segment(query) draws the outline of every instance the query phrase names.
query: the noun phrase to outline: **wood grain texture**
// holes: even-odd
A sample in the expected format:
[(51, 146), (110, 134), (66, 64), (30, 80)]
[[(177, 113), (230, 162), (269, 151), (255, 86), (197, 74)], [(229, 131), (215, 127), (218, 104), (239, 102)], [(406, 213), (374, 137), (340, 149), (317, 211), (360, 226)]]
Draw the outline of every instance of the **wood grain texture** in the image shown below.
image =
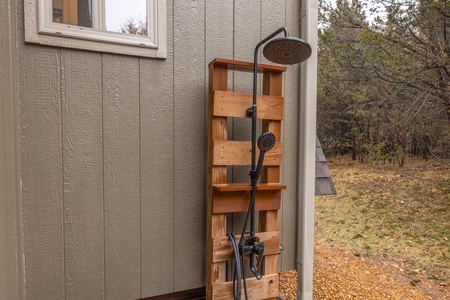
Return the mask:
[(86, 53), (67, 50), (61, 50), (62, 114), (63, 164), (63, 177), (65, 252), (65, 275), (66, 299), (97, 299), (104, 297), (104, 251), (103, 208), (102, 114), (101, 71), (101, 58), (99, 54)]
[(227, 65), (219, 64), (221, 65), (209, 64), (208, 97), (208, 156), (207, 180), (206, 227), (206, 297), (213, 300), (213, 287), (215, 283), (226, 281), (226, 262), (216, 263), (213, 262), (213, 238), (224, 236), (226, 234), (227, 218), (226, 214), (213, 214), (213, 184), (224, 184), (227, 180), (227, 166), (212, 166), (214, 150), (213, 144), (214, 140), (226, 140), (228, 134), (227, 117), (213, 117), (214, 105), (214, 90), (226, 90), (228, 85), (228, 69)]
[[(233, 59), (249, 62), (253, 64), (255, 47), (261, 39), (261, 26), (262, 22), (261, 15), (261, 7), (263, 1), (253, 0), (236, 0), (234, 8), (234, 52)], [(253, 72), (233, 72), (233, 82), (231, 90), (235, 92), (249, 93), (253, 93)], [(252, 126), (251, 119), (239, 119), (234, 121), (230, 135), (233, 140), (246, 141), (251, 141), (251, 136)], [(250, 182), (249, 171), (250, 167), (240, 167), (236, 166), (232, 168), (232, 182)], [(245, 214), (231, 214), (231, 220), (232, 232), (241, 232), (244, 222)], [(258, 75), (258, 94), (261, 94), (261, 75)], [(257, 123), (257, 137), (261, 132), (261, 128), (259, 120)], [(249, 157), (248, 166), (250, 166), (251, 160)]]
[[(141, 197), (141, 298), (170, 293), (174, 292), (174, 274), (175, 270), (174, 257), (174, 233), (175, 229), (174, 208), (174, 102), (173, 87), (174, 83), (173, 64), (173, 43), (168, 43), (168, 58), (164, 61), (145, 59), (140, 60), (140, 117)], [(173, 41), (173, 10), (172, 1), (167, 1), (168, 21), (168, 39)]]
[(0, 1), (0, 20), (4, 20), (0, 29), (0, 35), (6, 37), (9, 33), (9, 38), (4, 38), (0, 44), (0, 72), (1, 76), (0, 85), (0, 127), (0, 251), (0, 299), (23, 299), (23, 266), (21, 242), (21, 229), (19, 179), (20, 153), (17, 154), (19, 134), (17, 117), (18, 113), (18, 99), (17, 95), (18, 73), (17, 49), (16, 45), (17, 39), (15, 24), (16, 18), (14, 13), (15, 5), (13, 1)]
[[(250, 195), (251, 195), (250, 191), (243, 192), (239, 191), (229, 192), (217, 192), (215, 191), (213, 195), (213, 213), (247, 212), (249, 204)], [(255, 207), (256, 211), (276, 210), (280, 209), (281, 191), (269, 190), (262, 190), (256, 192)]]
[(28, 299), (65, 299), (64, 242), (63, 203), (62, 186), (62, 161), (60, 75), (60, 50), (36, 47), (22, 47), (19, 51), (19, 79), (21, 84), (19, 93), (20, 105), (20, 150), (22, 190), (24, 249), (26, 293)]
[[(235, 14), (234, 52), (233, 59), (238, 60), (253, 62), (254, 52), (255, 47), (260, 40), (261, 34), (261, 1), (249, 0), (237, 0), (235, 4), (234, 12)], [(234, 72), (234, 79), (232, 89), (234, 92), (247, 93), (252, 93), (253, 81), (253, 73), (241, 72)], [(234, 140), (251, 140), (251, 123), (250, 119), (244, 120), (234, 120), (231, 135)], [(233, 168), (233, 182), (250, 181), (247, 170), (240, 173), (238, 168)], [(261, 90), (260, 80), (258, 75), (258, 91)]]
[[(210, 61), (209, 65), (214, 64), (216, 65), (223, 64), (227, 66), (228, 70), (233, 71), (245, 72), (249, 73), (253, 73), (254, 69), (253, 68), (253, 60), (250, 61), (234, 60), (221, 57), (217, 57), (212, 61)], [(272, 72), (279, 73), (286, 71), (287, 67), (280, 65), (266, 64), (258, 63), (257, 72), (262, 73)]]
[(174, 100), (175, 104), (174, 113), (174, 147), (175, 163), (174, 167), (175, 209), (174, 253), (175, 261), (175, 290), (178, 291), (203, 286), (205, 281), (205, 276), (197, 270), (204, 270), (204, 247), (199, 247), (205, 243), (205, 219), (199, 216), (205, 216), (205, 191), (206, 187), (205, 176), (205, 159), (206, 107), (205, 68), (207, 64), (204, 53), (205, 37), (205, 0), (193, 0), (191, 1), (174, 1), (174, 38), (176, 42), (174, 50)]
[[(259, 281), (255, 277), (247, 279), (248, 299), (274, 299), (278, 296), (279, 274), (273, 274), (265, 276)], [(232, 282), (228, 282), (218, 285), (215, 289), (214, 298), (212, 299), (219, 300), (228, 300), (233, 298)], [(242, 295), (244, 295), (243, 286), (242, 288)]]
[[(253, 62), (254, 52), (255, 47), (260, 40), (261, 26), (261, 21), (260, 17), (261, 9), (261, 1), (249, 0), (236, 0), (234, 10), (235, 17), (234, 30), (234, 50), (233, 59), (238, 60)], [(233, 80), (232, 91), (242, 93), (251, 94), (253, 85), (253, 72), (249, 73), (245, 72), (233, 72)], [(233, 127), (230, 136), (233, 140), (251, 140), (251, 119), (238, 119), (233, 121)], [(233, 176), (232, 180), (235, 182), (250, 181), (248, 174), (249, 169), (243, 171), (238, 168), (233, 168)], [(258, 76), (258, 91), (262, 90), (259, 78), (262, 76)]]
[[(213, 187), (214, 191), (223, 192), (249, 191), (251, 191), (253, 187), (249, 184), (245, 183), (244, 184), (240, 183), (231, 183), (229, 184), (214, 184)], [(257, 191), (274, 191), (287, 189), (285, 185), (277, 184), (272, 184), (258, 183), (257, 186)]]
[[(237, 165), (241, 166), (250, 165), (251, 161), (251, 141), (232, 141), (216, 140), (213, 144), (214, 149), (213, 164), (217, 166), (233, 165)], [(282, 143), (276, 142), (272, 149), (265, 154), (264, 159), (264, 166), (280, 166), (282, 162)], [(260, 151), (257, 147), (256, 156), (258, 159)], [(271, 181), (272, 183), (277, 181)]]
[(166, 88), (173, 83), (173, 78), (163, 65), (153, 61), (145, 61), (141, 70), (141, 81), (144, 85), (148, 82), (158, 82), (158, 86), (148, 86), (141, 90), (141, 219), (142, 293), (142, 297), (146, 297), (173, 292), (174, 282), (174, 218), (173, 214), (174, 206), (174, 179), (173, 170), (174, 166), (173, 143), (173, 103), (171, 89), (166, 93)]
[[(233, 10), (234, 0), (209, 0), (205, 2), (206, 7), (205, 16), (205, 23), (206, 29), (205, 42), (206, 62), (208, 63), (217, 58), (226, 58), (231, 59), (233, 55), (233, 28), (234, 14)], [(204, 74), (208, 77), (208, 71)]]
[[(263, 79), (263, 93), (267, 95), (280, 96), (282, 95), (283, 73), (265, 73)], [(278, 210), (274, 210), (270, 211), (264, 211), (260, 213), (260, 227), (262, 231), (271, 231), (279, 229), (278, 222), (279, 222), (278, 215), (279, 214)], [(268, 166), (263, 168), (262, 175), (262, 181), (268, 183), (280, 183), (280, 166)], [(264, 258), (262, 269), (263, 269), (263, 274), (270, 274), (278, 272), (278, 255), (269, 255)], [(281, 131), (281, 121), (263, 120), (262, 123), (263, 131), (267, 131), (271, 132), (276, 136), (277, 140), (282, 140)]]
[[(216, 91), (214, 95), (215, 100), (214, 109), (214, 116), (225, 116), (239, 118), (248, 118), (246, 114), (247, 109), (252, 107), (253, 99), (251, 94), (236, 93), (230, 92)], [(262, 119), (279, 120), (283, 120), (283, 97), (279, 96), (275, 96), (259, 95), (257, 98), (257, 118)]]
[[(234, 259), (234, 253), (233, 248), (231, 245), (229, 237), (224, 236), (219, 238), (214, 239), (213, 243), (214, 249), (214, 262), (226, 261)], [(260, 242), (264, 242), (264, 255), (278, 254), (280, 250), (279, 248), (280, 240), (280, 235), (279, 231), (274, 231), (270, 232), (265, 232), (257, 233), (256, 236), (260, 238)], [(236, 240), (240, 240), (240, 235), (236, 235)], [(245, 238), (246, 238), (250, 235), (246, 235)]]
[[(286, 7), (286, 0), (268, 0), (262, 2), (261, 9), (261, 18), (263, 21), (261, 28), (261, 39), (264, 38), (281, 27), (286, 26), (286, 11), (291, 9), (288, 7)], [(261, 57), (261, 62), (273, 64), (266, 59), (262, 54)], [(281, 33), (274, 38), (282, 37), (284, 35)], [(288, 28), (290, 33), (291, 28)]]
[[(239, 165), (249, 164), (250, 142), (244, 141), (227, 140), (214, 138), (214, 134), (228, 131), (219, 123), (215, 124), (225, 129), (219, 130), (214, 128), (214, 119), (219, 117), (210, 116), (209, 121), (210, 126), (209, 133), (209, 168), (213, 170), (216, 166)], [(224, 229), (226, 224), (213, 224), (212, 221), (215, 214), (235, 212), (245, 210), (250, 194), (246, 191), (235, 191), (236, 184), (225, 185), (214, 181), (208, 177), (208, 232), (212, 231), (209, 226), (215, 226)], [(208, 234), (208, 258), (207, 262), (210, 269), (214, 268), (214, 271), (208, 269), (207, 297), (211, 299), (219, 298), (228, 293), (231, 286), (220, 277), (220, 270), (224, 267), (216, 263), (226, 260), (231, 257), (229, 241), (223, 235), (215, 237)], [(275, 197), (267, 197), (259, 192), (260, 208), (267, 209), (261, 216), (261, 231), (278, 231), (278, 217), (279, 201), (281, 197), (281, 190), (277, 190)], [(265, 73), (264, 78), (264, 92), (271, 95), (281, 96), (282, 73)], [(277, 273), (277, 252), (265, 254), (262, 272), (267, 278)], [(266, 167), (265, 178), (268, 183), (279, 183), (279, 164), (272, 164), (273, 157), (266, 157), (265, 163), (271, 167)], [(273, 299), (278, 293), (278, 287), (267, 284), (263, 285), (258, 284), (259, 291), (271, 288), (271, 292), (254, 295), (255, 299)], [(279, 139), (281, 135), (281, 121), (262, 120), (263, 129), (272, 131)], [(210, 87), (209, 102), (210, 108), (210, 114), (216, 110), (216, 104), (221, 108), (225, 105), (219, 101), (214, 101), (217, 95), (226, 93), (216, 91)], [(281, 142), (271, 150), (279, 149), (274, 152), (275, 161), (281, 161)], [(210, 65), (212, 80), (216, 77), (215, 73), (220, 71), (220, 66)], [(222, 241), (219, 246), (214, 246), (214, 240)], [(275, 207), (265, 206), (269, 203), (275, 203)], [(210, 194), (211, 184), (214, 192)], [(214, 80), (209, 84), (214, 87)], [(210, 211), (212, 198), (212, 212)], [(246, 190), (247, 185), (242, 185)], [(211, 252), (214, 256), (210, 259)], [(279, 239), (276, 244), (279, 245)]]
[[(234, 36), (234, 60), (239, 60), (253, 62), (253, 56), (255, 47), (262, 38), (261, 33), (261, 10), (262, 2), (257, 0), (235, 0), (234, 11), (234, 25), (235, 29)], [(250, 75), (250, 80), (252, 79), (252, 75), (243, 73), (246, 76)], [(235, 77), (235, 86), (237, 83)]]
[(139, 60), (135, 58), (109, 55), (102, 55), (103, 75), (103, 106), (104, 178), (105, 242), (105, 290), (107, 299), (136, 299), (141, 297), (141, 255), (140, 239), (141, 235), (140, 204), (140, 137), (139, 106), (140, 102), (139, 87)]

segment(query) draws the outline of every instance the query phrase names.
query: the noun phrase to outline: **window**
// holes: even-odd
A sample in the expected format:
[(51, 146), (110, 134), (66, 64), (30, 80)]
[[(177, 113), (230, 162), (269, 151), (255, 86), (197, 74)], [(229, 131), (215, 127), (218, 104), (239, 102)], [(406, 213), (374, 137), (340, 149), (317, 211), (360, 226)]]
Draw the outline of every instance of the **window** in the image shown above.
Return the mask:
[(27, 42), (73, 48), (150, 57), (166, 58), (165, 24), (165, 0), (134, 0), (130, 1), (116, 0), (25, 0), (25, 25), (26, 33), (25, 38)]

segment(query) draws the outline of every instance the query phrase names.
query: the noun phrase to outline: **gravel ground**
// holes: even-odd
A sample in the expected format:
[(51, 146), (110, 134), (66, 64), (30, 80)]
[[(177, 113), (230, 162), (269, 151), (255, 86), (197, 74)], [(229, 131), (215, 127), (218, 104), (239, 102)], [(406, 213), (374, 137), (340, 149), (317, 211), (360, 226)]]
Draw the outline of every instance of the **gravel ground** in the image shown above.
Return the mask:
[[(415, 287), (414, 288), (406, 278), (401, 276), (397, 270), (391, 265), (387, 266), (368, 258), (357, 256), (340, 248), (328, 244), (316, 238), (314, 253), (313, 298), (322, 300), (331, 299), (368, 299), (372, 300), (381, 299), (415, 300), (430, 299), (447, 299), (448, 293), (431, 296), (426, 296)], [(280, 298), (283, 300), (295, 300), (296, 296), (297, 276), (296, 271), (290, 271), (281, 274), (280, 283)]]

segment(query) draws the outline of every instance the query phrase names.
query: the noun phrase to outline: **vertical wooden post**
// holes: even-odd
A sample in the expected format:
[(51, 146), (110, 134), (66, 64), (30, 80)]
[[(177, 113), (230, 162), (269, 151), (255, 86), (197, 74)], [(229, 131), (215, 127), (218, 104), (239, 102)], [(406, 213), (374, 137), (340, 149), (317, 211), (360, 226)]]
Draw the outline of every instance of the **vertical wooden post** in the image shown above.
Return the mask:
[[(263, 82), (263, 95), (282, 96), (282, 73), (266, 72), (268, 73), (264, 73)], [(260, 227), (262, 232), (269, 231), (279, 231), (278, 222), (278, 210), (260, 211)], [(264, 167), (261, 181), (265, 183), (280, 183), (280, 166), (271, 166), (269, 167)], [(262, 123), (262, 132), (272, 132), (275, 136), (277, 141), (281, 141), (281, 121), (263, 120)], [(268, 274), (277, 273), (278, 265), (278, 259), (277, 255), (268, 255), (264, 257), (263, 274)]]
[(213, 166), (213, 140), (227, 140), (227, 117), (214, 117), (213, 113), (214, 109), (214, 90), (227, 90), (228, 66), (225, 64), (211, 64), (209, 68), (209, 103), (208, 120), (209, 124), (208, 139), (208, 163), (207, 217), (207, 230), (206, 247), (207, 259), (206, 263), (207, 267), (206, 281), (207, 291), (207, 299), (213, 299), (213, 292), (212, 287), (217, 282), (226, 282), (226, 262), (213, 263), (213, 238), (226, 235), (226, 214), (213, 214), (212, 209), (213, 206), (212, 185), (217, 184), (226, 183), (227, 174), (227, 170), (226, 166)]

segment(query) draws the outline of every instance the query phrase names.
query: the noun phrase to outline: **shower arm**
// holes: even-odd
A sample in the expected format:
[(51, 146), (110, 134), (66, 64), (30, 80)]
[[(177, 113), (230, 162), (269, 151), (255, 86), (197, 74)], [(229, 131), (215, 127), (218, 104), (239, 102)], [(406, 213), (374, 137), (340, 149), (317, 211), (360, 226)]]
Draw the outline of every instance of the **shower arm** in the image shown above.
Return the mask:
[(282, 27), (277, 30), (258, 43), (255, 48), (254, 54), (253, 77), (253, 103), (251, 108), (247, 109), (246, 113), (247, 117), (252, 117), (252, 140), (251, 173), (250, 175), (252, 179), (256, 174), (252, 174), (256, 171), (256, 131), (257, 109), (257, 84), (258, 62), (258, 56), (259, 48), (264, 44), (283, 31), (285, 38), (289, 36), (287, 27)]
[(255, 205), (256, 187), (259, 176), (258, 171), (256, 168), (256, 133), (257, 111), (257, 84), (258, 62), (258, 58), (259, 48), (264, 44), (283, 31), (286, 38), (288, 35), (288, 31), (286, 27), (281, 27), (268, 36), (257, 44), (255, 48), (254, 54), (253, 77), (253, 102), (252, 107), (247, 109), (246, 113), (247, 117), (252, 117), (251, 150), (251, 169), (249, 174), (250, 176), (252, 189), (251, 194), (251, 198), (249, 207), (250, 217), (250, 234), (249, 241), (251, 250), (249, 263), (251, 271), (258, 280), (262, 278), (261, 274), (255, 269), (254, 262), (254, 255), (258, 253), (257, 268), (260, 267), (264, 250), (264, 243), (255, 244), (260, 241), (255, 235), (254, 229), (255, 227)]

